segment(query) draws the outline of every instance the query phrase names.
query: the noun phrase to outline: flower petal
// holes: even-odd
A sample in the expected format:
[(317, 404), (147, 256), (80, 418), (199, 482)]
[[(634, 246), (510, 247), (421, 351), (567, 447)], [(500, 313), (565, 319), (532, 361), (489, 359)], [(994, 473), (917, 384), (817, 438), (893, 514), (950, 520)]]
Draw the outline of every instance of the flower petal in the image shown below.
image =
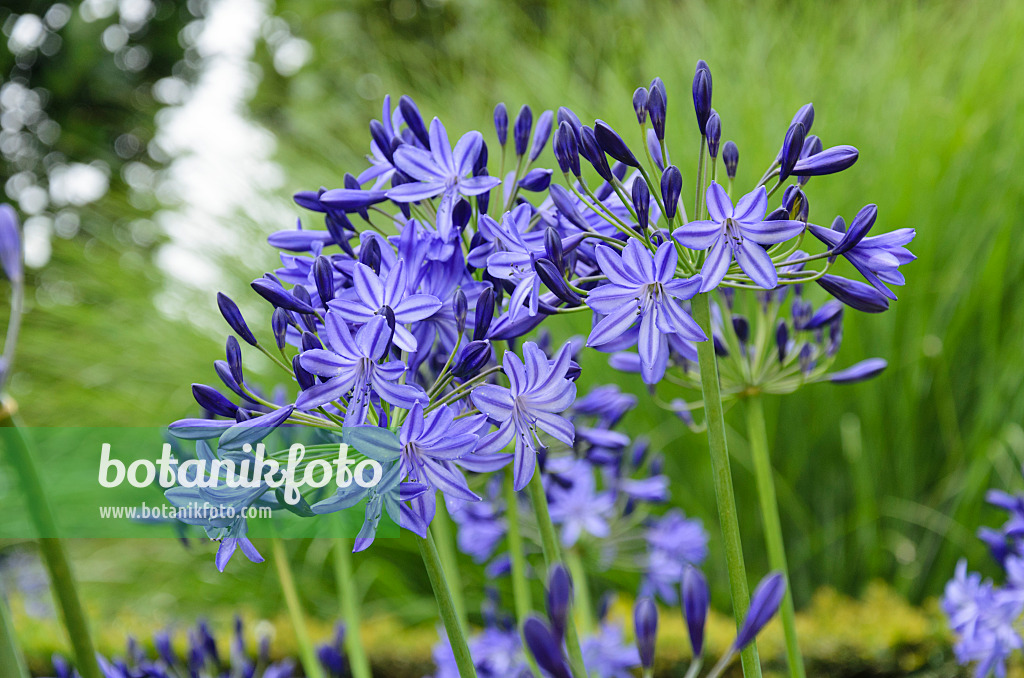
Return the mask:
[(587, 346), (599, 346), (607, 343), (617, 338), (632, 326), (637, 318), (637, 310), (633, 304), (623, 306), (617, 310), (609, 314), (594, 326), (587, 340)]
[(751, 224), (742, 224), (741, 229), (745, 237), (761, 245), (771, 245), (783, 242), (799, 235), (805, 229), (805, 225), (802, 221), (788, 220), (762, 221)]
[(733, 219), (744, 224), (757, 223), (764, 219), (767, 209), (767, 193), (765, 187), (761, 186), (740, 198), (736, 205), (733, 215)]
[(474, 389), (470, 396), (473, 403), (480, 411), (496, 421), (504, 421), (511, 417), (513, 405), (513, 397), (508, 389), (493, 384), (484, 384)]
[(443, 184), (446, 175), (437, 164), (430, 152), (408, 144), (401, 144), (393, 154), (395, 166), (405, 174), (421, 182), (438, 182)]
[(703, 293), (718, 287), (728, 270), (733, 258), (732, 248), (723, 234), (712, 246), (708, 252), (700, 273), (702, 280), (700, 292)]
[(675, 230), (672, 234), (673, 238), (681, 245), (687, 248), (695, 250), (705, 250), (712, 246), (717, 239), (724, 233), (724, 226), (721, 222), (700, 220), (702, 221), (692, 221)]
[(712, 220), (720, 223), (733, 216), (734, 212), (732, 204), (724, 188), (716, 182), (712, 182), (706, 191), (706, 202), (709, 214)]
[(771, 258), (763, 248), (752, 240), (744, 239), (739, 243), (739, 247), (734, 252), (738, 263), (743, 271), (759, 286), (765, 289), (774, 289), (778, 284), (778, 276)]
[(455, 166), (455, 175), (459, 177), (463, 177), (471, 172), (480, 154), (483, 143), (483, 138), (479, 131), (471, 131), (460, 138), (456, 145), (453, 153)]

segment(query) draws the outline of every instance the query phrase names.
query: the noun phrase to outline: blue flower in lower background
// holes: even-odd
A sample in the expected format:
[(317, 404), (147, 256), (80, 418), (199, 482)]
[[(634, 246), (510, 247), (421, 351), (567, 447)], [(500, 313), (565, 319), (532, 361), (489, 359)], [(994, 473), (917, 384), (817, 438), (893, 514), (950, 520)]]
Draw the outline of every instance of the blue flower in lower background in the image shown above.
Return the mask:
[(1013, 653), (1024, 648), (1020, 627), (1024, 614), (1024, 533), (1020, 529), (1024, 515), (1024, 495), (1012, 495), (994, 490), (987, 495), (988, 502), (1009, 512), (1009, 517), (1000, 530), (983, 528), (978, 535), (989, 547), (993, 556), (1006, 573), (1005, 582), (1001, 587), (990, 580), (983, 580), (980, 574), (968, 571), (967, 560), (959, 560), (953, 578), (947, 583), (942, 601), (942, 608), (957, 639), (954, 649), (958, 661), (964, 665), (975, 663), (975, 677), (982, 678), (991, 674), (1001, 678), (1007, 674), (1006, 661)]

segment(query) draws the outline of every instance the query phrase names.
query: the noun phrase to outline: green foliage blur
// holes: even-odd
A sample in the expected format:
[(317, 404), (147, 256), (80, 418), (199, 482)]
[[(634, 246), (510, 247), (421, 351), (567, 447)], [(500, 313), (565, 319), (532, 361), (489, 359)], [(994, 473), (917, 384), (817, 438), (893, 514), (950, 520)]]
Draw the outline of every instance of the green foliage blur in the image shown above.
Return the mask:
[[(513, 111), (526, 102), (537, 112), (567, 104), (587, 123), (600, 116), (637, 145), (630, 93), (659, 75), (668, 86), (668, 147), (689, 182), (698, 148), (689, 91), (694, 62), (707, 59), (714, 75), (714, 106), (723, 119), (723, 136), (741, 149), (737, 190), (752, 186), (777, 151), (792, 113), (809, 100), (816, 106), (814, 131), (828, 145), (851, 144), (861, 149), (859, 163), (840, 175), (810, 181), (811, 222), (829, 224), (838, 213), (848, 219), (869, 201), (879, 204), (878, 232), (909, 226), (918, 232), (899, 302), (879, 317), (848, 312), (839, 367), (876, 355), (889, 360), (889, 369), (873, 382), (845, 387), (820, 384), (768, 402), (769, 427), (797, 605), (825, 585), (857, 595), (874, 579), (884, 579), (915, 602), (938, 594), (961, 556), (983, 571), (990, 564), (974, 533), (1000, 517), (982, 504), (989, 486), (1020, 490), (1024, 447), (1023, 330), (1024, 240), (1017, 236), (1024, 198), (1024, 103), (1023, 4), (1011, 2), (890, 3), (786, 1), (656, 2), (602, 0), (594, 3), (384, 0), (277, 0), (272, 13), (312, 47), (312, 59), (292, 76), (275, 71), (273, 45), (261, 41), (253, 58), (262, 76), (248, 113), (277, 137), (275, 158), (287, 178), (275, 197), (284, 205), (295, 190), (340, 186), (345, 171), (360, 172), (369, 147), (368, 120), (379, 115), (383, 95), (411, 94), (426, 117), (440, 116), (452, 135), (479, 128), (492, 144), (491, 110), (501, 100)], [(37, 305), (26, 325), (12, 389), (29, 424), (154, 425), (195, 413), (187, 387), (195, 380), (212, 384), (223, 332), (188, 319), (214, 310), (214, 288), (203, 306), (168, 316), (153, 309), (152, 298), (162, 283), (150, 248), (117, 234), (142, 212), (127, 187), (115, 180), (107, 197), (81, 211), (87, 228), (67, 239), (55, 239), (53, 258), (34, 278)], [(676, 503), (704, 521), (712, 536), (710, 574), (718, 591), (725, 591), (724, 561), (716, 540), (717, 520), (705, 438), (650, 404), (638, 377), (609, 372), (601, 354), (586, 354), (581, 391), (612, 377), (644, 403), (627, 419), (631, 433), (647, 435), (664, 453)], [(727, 415), (748, 567), (755, 580), (768, 569), (740, 407)], [(415, 548), (387, 542), (365, 556), (385, 571), (415, 570)], [(292, 225), (271, 220), (247, 225), (241, 219), (226, 225), (261, 236)], [(466, 561), (462, 588), (472, 596), (483, 589), (484, 575)], [(275, 265), (270, 250), (262, 261), (249, 261), (238, 287)], [(127, 106), (104, 129), (149, 125)], [(73, 290), (72, 303), (54, 304), (46, 289), (57, 281)], [(558, 340), (588, 331), (579, 321), (550, 327)], [(426, 584), (404, 574), (373, 596)], [(254, 303), (253, 327), (265, 328), (270, 314)], [(77, 101), (82, 93), (50, 84), (55, 97)], [(664, 384), (658, 392), (667, 401), (676, 395)], [(185, 21), (160, 28), (173, 34)], [(84, 140), (98, 148), (110, 139)], [(621, 575), (599, 574), (609, 584)]]

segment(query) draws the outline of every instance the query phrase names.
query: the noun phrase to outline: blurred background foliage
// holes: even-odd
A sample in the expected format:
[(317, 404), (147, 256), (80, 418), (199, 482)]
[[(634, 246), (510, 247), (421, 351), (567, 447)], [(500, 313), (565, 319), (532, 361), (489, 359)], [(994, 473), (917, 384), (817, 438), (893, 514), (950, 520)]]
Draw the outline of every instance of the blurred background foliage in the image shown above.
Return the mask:
[[(248, 281), (276, 265), (263, 239), (301, 214), (288, 203), (295, 190), (341, 186), (343, 174), (364, 168), (369, 118), (378, 117), (384, 93), (413, 95), (426, 116), (440, 115), (452, 134), (479, 128), (492, 143), (491, 109), (499, 101), (540, 111), (568, 104), (586, 123), (599, 116), (636, 143), (630, 94), (658, 74), (669, 93), (669, 146), (685, 175), (692, 178), (697, 142), (689, 93), (693, 64), (704, 57), (714, 72), (714, 105), (740, 151), (738, 189), (752, 184), (775, 153), (794, 110), (809, 100), (816, 105), (815, 131), (826, 143), (858, 146), (862, 159), (847, 173), (810, 182), (811, 221), (826, 224), (873, 201), (879, 205), (879, 231), (911, 226), (918, 232), (900, 301), (882, 316), (848, 314), (840, 365), (882, 355), (891, 365), (879, 379), (853, 387), (814, 386), (769, 402), (769, 423), (797, 605), (806, 605), (822, 585), (857, 596), (880, 578), (916, 604), (938, 594), (961, 556), (983, 571), (990, 565), (975, 529), (997, 519), (982, 501), (989, 486), (1018, 490), (1024, 451), (1022, 367), (1024, 240), (1017, 236), (1023, 211), (1024, 72), (1024, 5), (1012, 2), (659, 2), (601, 0), (593, 3), (382, 0), (316, 0), (142, 1), (144, 22), (127, 21), (138, 2), (87, 1), (50, 25), (50, 2), (5, 3), (0, 15), (8, 50), (0, 49), (4, 194), (24, 212), (35, 288), (12, 389), (30, 425), (158, 425), (193, 412), (189, 383), (211, 382), (225, 329), (216, 316), (214, 293), (221, 288), (238, 298), (254, 327), (268, 325), (269, 313), (246, 293)], [(82, 544), (83, 574), (106, 610), (169, 594), (184, 609), (202, 609), (205, 595), (230, 605), (241, 590), (260, 586), (265, 567), (235, 562), (232, 575), (213, 576), (212, 550), (187, 556), (169, 541), (143, 544)], [(644, 404), (627, 421), (664, 451), (676, 503), (717, 533), (705, 437), (688, 431), (674, 416)], [(244, 84), (220, 113), (255, 134), (228, 166), (204, 160), (203, 149), (167, 140), (160, 131), (203, 90), (204, 78), (229, 61)], [(374, 546), (360, 567), (372, 611), (397, 611), (409, 621), (424, 621), (432, 612), (413, 552), (399, 541)], [(731, 441), (747, 558), (753, 577), (767, 570), (750, 465), (738, 414), (730, 412)], [(152, 552), (196, 586), (173, 578), (141, 587), (121, 571), (98, 575), (110, 558), (149, 560)], [(89, 200), (60, 193), (60, 166), (86, 164), (107, 178), (107, 191)], [(15, 143), (8, 90), (15, 84), (37, 94), (40, 116), (15, 130), (35, 138)], [(204, 166), (217, 193), (200, 201), (177, 185)], [(29, 50), (15, 37), (27, 14), (42, 18), (44, 38)], [(608, 378), (602, 355), (585, 354), (583, 390)], [(467, 566), (462, 571), (471, 609), (484, 584), (482, 573)], [(722, 554), (713, 546), (708, 572), (724, 592)], [(217, 36), (245, 43), (226, 56), (209, 46)], [(550, 327), (559, 340), (588, 328), (566, 322)], [(623, 388), (643, 394), (638, 377), (614, 375)], [(204, 117), (188, 128), (205, 141)], [(333, 613), (309, 595), (318, 614)], [(320, 567), (301, 573), (318, 582)], [(226, 21), (221, 33), (202, 32)], [(665, 400), (679, 395), (662, 385)]]

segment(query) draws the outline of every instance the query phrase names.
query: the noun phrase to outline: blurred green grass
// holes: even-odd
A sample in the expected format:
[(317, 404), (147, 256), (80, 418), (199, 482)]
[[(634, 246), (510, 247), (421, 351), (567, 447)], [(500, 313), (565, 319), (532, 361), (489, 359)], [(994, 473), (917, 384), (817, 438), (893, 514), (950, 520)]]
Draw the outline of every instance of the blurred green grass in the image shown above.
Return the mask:
[[(278, 0), (275, 12), (314, 47), (314, 61), (289, 80), (276, 75), (265, 52), (256, 56), (264, 75), (252, 113), (278, 136), (278, 157), (289, 178), (280, 199), (299, 189), (341, 185), (344, 171), (360, 171), (368, 144), (367, 124), (385, 93), (413, 95), (426, 116), (440, 115), (453, 135), (477, 127), (492, 141), (491, 110), (498, 101), (542, 110), (568, 104), (587, 122), (601, 116), (635, 142), (630, 94), (658, 74), (669, 87), (669, 145), (687, 178), (696, 149), (689, 86), (695, 60), (706, 58), (714, 73), (714, 105), (723, 118), (724, 137), (740, 145), (739, 188), (751, 184), (774, 155), (793, 111), (809, 100), (816, 105), (815, 131), (827, 144), (850, 143), (861, 149), (861, 161), (842, 175), (810, 182), (811, 221), (828, 224), (837, 213), (849, 217), (867, 202), (879, 203), (878, 231), (910, 226), (919, 231), (901, 300), (882, 316), (848, 314), (841, 365), (875, 355), (887, 358), (891, 367), (875, 382), (843, 388), (819, 385), (769, 403), (770, 430), (798, 606), (823, 584), (856, 595), (873, 579), (882, 578), (916, 602), (938, 594), (959, 556), (986, 567), (987, 556), (973, 535), (978, 525), (999, 519), (981, 501), (989, 485), (1018, 489), (1024, 450), (1022, 370), (1024, 243), (1017, 235), (1024, 193), (1020, 140), (1024, 133), (1024, 57), (1018, 37), (1024, 30), (1024, 4), (1011, 2), (864, 3), (860, 2), (594, 2), (583, 6), (541, 1), (513, 4), (358, 0), (341, 8), (325, 0)], [(159, 283), (149, 262), (125, 261), (109, 231), (125, 204), (115, 192), (91, 216), (94, 245), (59, 240), (50, 269), (75, 283), (79, 304), (39, 307), (28, 320), (13, 389), (29, 424), (160, 424), (192, 412), (188, 383), (214, 379), (210, 362), (220, 356), (220, 340), (203, 327), (167, 320), (149, 302)], [(664, 450), (677, 504), (717, 532), (705, 439), (654, 407), (642, 406), (628, 418), (629, 428)], [(740, 428), (730, 432), (749, 570), (755, 578), (767, 569), (746, 446)], [(377, 569), (406, 573), (399, 577), (361, 575), (380, 597), (426, 595), (426, 581), (410, 574), (416, 557), (400, 543), (381, 545)], [(608, 378), (603, 357), (590, 353), (584, 363), (583, 389)], [(466, 566), (463, 589), (483, 594), (483, 574)], [(709, 572), (724, 591), (721, 551), (713, 546)], [(585, 325), (552, 325), (559, 338), (587, 330)], [(643, 395), (638, 378), (614, 376), (624, 387)], [(252, 278), (274, 264), (270, 250), (264, 262), (252, 262)], [(265, 234), (290, 224), (259, 224)], [(233, 584), (223, 594), (229, 598), (245, 587)], [(182, 573), (196, 565), (183, 557)]]

